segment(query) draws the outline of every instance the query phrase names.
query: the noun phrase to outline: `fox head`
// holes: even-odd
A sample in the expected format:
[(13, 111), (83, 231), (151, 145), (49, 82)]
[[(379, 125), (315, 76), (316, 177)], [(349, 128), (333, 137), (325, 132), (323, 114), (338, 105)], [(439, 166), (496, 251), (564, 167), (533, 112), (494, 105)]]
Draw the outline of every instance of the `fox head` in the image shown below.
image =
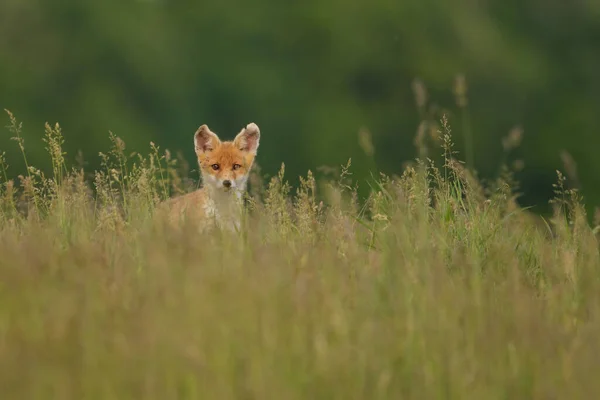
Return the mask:
[(227, 192), (231, 190), (238, 191), (245, 190), (248, 177), (259, 145), (260, 133), (259, 127), (254, 123), (250, 123), (238, 133), (233, 141), (221, 141), (217, 135), (205, 124), (199, 127), (194, 136), (194, 143), (202, 178), (204, 185), (211, 188)]

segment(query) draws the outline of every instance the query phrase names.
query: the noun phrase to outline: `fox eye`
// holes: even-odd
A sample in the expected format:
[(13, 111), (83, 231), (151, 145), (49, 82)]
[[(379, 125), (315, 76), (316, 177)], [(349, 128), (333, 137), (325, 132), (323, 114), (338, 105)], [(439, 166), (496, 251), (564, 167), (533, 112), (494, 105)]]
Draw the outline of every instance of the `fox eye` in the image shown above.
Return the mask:
[(219, 165), (220, 164), (212, 164), (211, 166), (213, 170), (218, 170), (220, 168)]
[(233, 166), (233, 170), (236, 170), (242, 167), (241, 166), (240, 164), (234, 164)]

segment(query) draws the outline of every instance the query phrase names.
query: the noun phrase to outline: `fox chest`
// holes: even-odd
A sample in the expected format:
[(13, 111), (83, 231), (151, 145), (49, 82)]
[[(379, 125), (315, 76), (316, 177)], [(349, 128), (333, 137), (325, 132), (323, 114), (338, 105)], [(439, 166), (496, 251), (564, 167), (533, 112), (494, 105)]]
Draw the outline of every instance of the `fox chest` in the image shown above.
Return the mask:
[(211, 219), (220, 227), (236, 230), (240, 228), (241, 214), (241, 205), (237, 198), (233, 196), (228, 196), (223, 198), (208, 198), (204, 205), (204, 212), (207, 217)]

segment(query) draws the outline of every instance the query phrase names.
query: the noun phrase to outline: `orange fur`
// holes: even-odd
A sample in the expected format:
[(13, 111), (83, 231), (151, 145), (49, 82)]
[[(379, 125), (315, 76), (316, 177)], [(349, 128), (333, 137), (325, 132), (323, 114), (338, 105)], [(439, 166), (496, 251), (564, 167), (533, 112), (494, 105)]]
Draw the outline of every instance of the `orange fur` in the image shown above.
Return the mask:
[(194, 144), (203, 183), (203, 187), (191, 193), (168, 200), (169, 210), (169, 220), (173, 223), (179, 222), (182, 217), (192, 218), (200, 225), (200, 229), (206, 228), (214, 222), (219, 226), (236, 229), (240, 226), (242, 195), (246, 188), (247, 180), (255, 159), (260, 139), (260, 130), (256, 124), (250, 123), (238, 133), (233, 141), (221, 141), (218, 136), (205, 125), (200, 126), (194, 135)]

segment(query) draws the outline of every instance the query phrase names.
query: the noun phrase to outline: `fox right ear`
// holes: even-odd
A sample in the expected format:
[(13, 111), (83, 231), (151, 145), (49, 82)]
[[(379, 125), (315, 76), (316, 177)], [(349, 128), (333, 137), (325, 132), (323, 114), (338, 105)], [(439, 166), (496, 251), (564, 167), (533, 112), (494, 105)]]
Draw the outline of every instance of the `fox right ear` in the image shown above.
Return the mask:
[(241, 150), (255, 155), (259, 146), (260, 138), (260, 130), (258, 126), (254, 123), (249, 123), (245, 128), (241, 130), (235, 138), (234, 141), (235, 146)]
[(200, 155), (207, 152), (214, 150), (220, 143), (218, 136), (210, 130), (206, 124), (199, 127), (194, 136), (194, 141), (195, 151), (197, 155)]

